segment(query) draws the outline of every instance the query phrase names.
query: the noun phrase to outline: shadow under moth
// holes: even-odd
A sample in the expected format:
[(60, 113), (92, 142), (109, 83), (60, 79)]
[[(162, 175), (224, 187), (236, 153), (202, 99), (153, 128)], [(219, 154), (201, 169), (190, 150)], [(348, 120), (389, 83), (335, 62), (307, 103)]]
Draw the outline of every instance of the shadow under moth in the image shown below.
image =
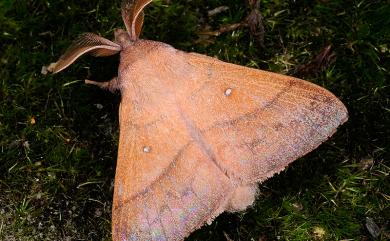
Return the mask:
[(98, 57), (108, 56), (120, 53), (118, 76), (107, 82), (85, 81), (111, 91), (118, 90), (122, 94), (119, 110), (120, 133), (112, 212), (112, 237), (114, 241), (153, 240), (182, 240), (206, 223), (210, 223), (225, 210), (231, 212), (244, 210), (255, 201), (258, 184), (285, 169), (288, 164), (316, 148), (333, 134), (338, 126), (348, 119), (346, 107), (333, 94), (321, 87), (300, 79), (223, 62), (218, 59), (199, 54), (180, 51), (167, 44), (155, 41), (139, 39), (144, 19), (143, 9), (153, 0), (122, 0), (121, 12), (126, 29), (115, 29), (115, 40), (111, 41), (92, 33), (86, 33), (80, 36), (57, 62), (49, 65), (46, 70), (55, 73), (62, 71), (85, 53)]

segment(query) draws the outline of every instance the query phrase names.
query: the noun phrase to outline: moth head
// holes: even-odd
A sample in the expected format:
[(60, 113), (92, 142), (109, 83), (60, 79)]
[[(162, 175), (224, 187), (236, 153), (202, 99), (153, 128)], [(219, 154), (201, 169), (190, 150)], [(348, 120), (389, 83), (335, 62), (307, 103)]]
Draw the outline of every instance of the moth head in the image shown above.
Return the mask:
[(113, 55), (119, 52), (139, 39), (144, 20), (144, 16), (143, 9), (153, 0), (123, 0), (121, 7), (121, 14), (127, 31), (120, 29), (114, 30), (115, 40), (111, 41), (98, 35), (91, 33), (85, 33), (79, 36), (59, 59), (58, 61), (42, 68), (42, 73), (52, 72), (57, 73), (68, 67), (70, 65), (81, 56), (87, 53), (95, 57), (103, 57)]
[(122, 48), (128, 45), (133, 42), (130, 37), (130, 36), (127, 31), (126, 31), (123, 29), (117, 28), (119, 29), (115, 29), (114, 32), (115, 42), (119, 44)]

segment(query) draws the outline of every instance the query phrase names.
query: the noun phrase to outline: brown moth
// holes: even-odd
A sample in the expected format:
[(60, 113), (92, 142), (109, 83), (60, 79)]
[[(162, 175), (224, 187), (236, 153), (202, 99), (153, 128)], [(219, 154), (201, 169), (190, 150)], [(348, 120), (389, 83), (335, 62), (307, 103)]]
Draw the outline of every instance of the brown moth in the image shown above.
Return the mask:
[(332, 93), (318, 86), (300, 79), (223, 62), (208, 56), (180, 51), (164, 43), (139, 39), (144, 19), (143, 9), (151, 0), (124, 1), (121, 8), (126, 30), (119, 29), (115, 31), (115, 40), (111, 41), (91, 33), (84, 34), (73, 44), (59, 60), (48, 67), (49, 71), (56, 73), (64, 69), (85, 53), (95, 56), (108, 56), (120, 52), (120, 62), (118, 76), (110, 81), (101, 83), (89, 80), (85, 81), (110, 90), (119, 90), (122, 97), (119, 109), (120, 133), (114, 196), (112, 211), (112, 236), (114, 241), (141, 240), (182, 240), (195, 230), (208, 223), (224, 211), (241, 211), (254, 202), (257, 190), (257, 184), (285, 169), (288, 164), (316, 148), (333, 134), (338, 126), (347, 120), (347, 109)]

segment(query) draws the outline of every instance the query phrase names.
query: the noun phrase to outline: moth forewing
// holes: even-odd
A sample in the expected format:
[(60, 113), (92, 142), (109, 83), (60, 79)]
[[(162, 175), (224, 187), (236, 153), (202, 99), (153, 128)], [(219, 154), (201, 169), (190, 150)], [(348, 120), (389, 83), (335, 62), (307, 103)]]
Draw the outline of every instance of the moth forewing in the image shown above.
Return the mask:
[[(122, 65), (124, 87), (120, 116), (121, 128), (113, 210), (113, 237), (118, 241), (121, 233), (143, 240), (153, 237), (169, 240), (182, 240), (192, 232), (224, 211), (242, 210), (253, 202), (256, 192), (254, 188), (256, 184), (283, 170), (288, 164), (314, 149), (333, 134), (338, 126), (347, 120), (347, 108), (332, 94), (323, 88), (300, 79), (226, 63), (210, 57), (175, 50), (171, 46), (152, 41), (140, 40), (125, 50), (130, 54), (141, 50), (145, 54), (131, 65), (127, 64)], [(134, 61), (134, 56), (122, 56), (122, 60)]]

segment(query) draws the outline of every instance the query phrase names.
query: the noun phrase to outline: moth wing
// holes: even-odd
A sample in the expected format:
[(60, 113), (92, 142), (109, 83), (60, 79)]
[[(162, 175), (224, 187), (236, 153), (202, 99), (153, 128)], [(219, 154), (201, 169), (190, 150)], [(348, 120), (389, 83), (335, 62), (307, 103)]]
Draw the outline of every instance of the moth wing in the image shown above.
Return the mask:
[(96, 57), (101, 57), (113, 55), (121, 51), (121, 46), (113, 42), (95, 34), (91, 33), (84, 33), (72, 43), (72, 44), (66, 51), (59, 59), (56, 63), (52, 63), (48, 68), (49, 72), (57, 73), (61, 71), (66, 68), (79, 58), (82, 54), (88, 53)]
[[(113, 240), (182, 240), (206, 222), (221, 213), (228, 196), (233, 192), (233, 185), (225, 175), (221, 175), (220, 171), (213, 159), (191, 138), (186, 125), (179, 113), (169, 98), (159, 100), (153, 97), (159, 90), (161, 95), (164, 89), (157, 88), (149, 91), (154, 95), (141, 92), (137, 89), (131, 90), (126, 94), (122, 94), (122, 100), (120, 110), (120, 136), (116, 174), (112, 216)], [(144, 78), (138, 78), (140, 84), (147, 82), (148, 73)], [(134, 98), (129, 98), (130, 94)]]
[(183, 53), (184, 58), (192, 74), (188, 74), (190, 81), (180, 81), (177, 87), (181, 93), (178, 99), (183, 111), (201, 133), (202, 139), (209, 147), (224, 172), (243, 183), (252, 183), (262, 181), (284, 169), (291, 162), (316, 148), (336, 131), (337, 127), (348, 119), (347, 109), (339, 99), (327, 90), (319, 86), (300, 79), (223, 62), (210, 57), (194, 53)]
[(243, 187), (263, 180), (286, 167), (292, 161), (310, 151), (326, 140), (348, 116), (344, 106), (334, 95), (322, 88), (305, 81), (285, 76), (226, 63), (206, 56), (186, 53), (170, 49), (166, 51), (158, 48), (151, 48), (156, 52), (154, 57), (152, 51), (132, 65), (131, 69), (122, 70), (124, 78), (131, 75), (130, 88), (123, 88), (120, 112), (120, 135), (112, 217), (113, 233), (113, 240), (182, 240), (192, 232), (224, 211), (229, 209), (229, 201), (234, 198), (235, 191)]

